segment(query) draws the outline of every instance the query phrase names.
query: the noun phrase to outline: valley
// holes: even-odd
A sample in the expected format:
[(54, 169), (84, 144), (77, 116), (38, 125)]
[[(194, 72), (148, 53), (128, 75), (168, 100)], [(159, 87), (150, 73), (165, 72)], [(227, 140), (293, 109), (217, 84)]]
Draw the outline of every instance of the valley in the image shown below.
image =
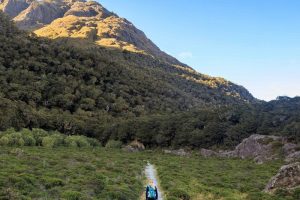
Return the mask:
[(145, 179), (144, 169), (148, 161), (155, 164), (167, 200), (178, 199), (190, 200), (213, 199), (239, 200), (243, 199), (247, 200), (270, 199), (275, 200), (298, 199), (292, 194), (288, 196), (281, 194), (268, 195), (262, 192), (269, 179), (275, 174), (282, 163), (278, 160), (259, 165), (254, 164), (253, 161), (248, 160), (209, 158), (200, 157), (195, 154), (190, 157), (181, 157), (163, 154), (159, 151), (149, 151), (137, 153), (128, 153), (117, 149), (93, 148), (72, 148), (62, 147), (56, 148), (32, 147), (0, 147), (0, 163), (1, 167), (0, 178), (0, 199), (38, 199), (42, 198), (54, 199), (58, 198), (67, 199), (108, 199), (130, 200), (138, 199), (144, 190), (143, 183)]
[[(52, 199), (75, 200), (135, 200), (144, 199), (145, 189), (149, 179), (153, 179), (159, 190), (159, 200), (300, 200), (300, 97), (280, 96), (269, 102), (255, 98), (245, 87), (223, 78), (210, 76), (197, 71), (164, 52), (130, 21), (108, 10), (96, 1), (74, 0), (0, 0), (0, 199), (7, 200)], [(254, 81), (256, 77), (248, 77)]]

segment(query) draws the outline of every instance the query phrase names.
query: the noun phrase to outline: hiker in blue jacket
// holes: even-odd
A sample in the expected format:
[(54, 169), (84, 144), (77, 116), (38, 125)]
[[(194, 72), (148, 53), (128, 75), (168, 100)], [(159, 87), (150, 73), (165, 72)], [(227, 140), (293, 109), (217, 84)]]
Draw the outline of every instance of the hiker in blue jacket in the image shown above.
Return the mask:
[(158, 200), (158, 193), (157, 188), (154, 184), (153, 180), (150, 180), (149, 184), (146, 188), (146, 200)]

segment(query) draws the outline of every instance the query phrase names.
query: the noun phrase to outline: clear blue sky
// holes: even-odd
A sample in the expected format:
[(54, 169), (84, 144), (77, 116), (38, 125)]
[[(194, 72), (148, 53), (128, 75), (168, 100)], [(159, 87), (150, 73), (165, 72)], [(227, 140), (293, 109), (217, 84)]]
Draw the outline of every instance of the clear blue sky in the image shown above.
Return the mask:
[(214, 76), (220, 76), (246, 87), (255, 97), (266, 100), (271, 100), (281, 95), (296, 96), (300, 94), (300, 0), (173, 0), (99, 0), (100, 3), (108, 9), (131, 21), (164, 51), (177, 58), (202, 73)]

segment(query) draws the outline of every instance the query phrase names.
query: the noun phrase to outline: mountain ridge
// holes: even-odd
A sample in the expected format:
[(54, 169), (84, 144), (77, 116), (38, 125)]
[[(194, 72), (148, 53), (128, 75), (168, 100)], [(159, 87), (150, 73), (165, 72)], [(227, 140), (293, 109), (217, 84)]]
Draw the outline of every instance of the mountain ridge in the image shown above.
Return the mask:
[[(225, 84), (234, 85), (234, 84), (222, 78), (214, 78), (197, 72), (189, 66), (182, 63), (173, 57), (160, 50), (142, 31), (138, 29), (128, 20), (120, 17), (114, 13), (110, 12), (99, 3), (94, 1), (74, 0), (49, 0), (45, 1), (25, 0), (4, 0), (2, 4), (2, 10), (9, 14), (12, 12), (8, 9), (17, 10), (10, 7), (5, 6), (10, 4), (17, 5), (25, 2), (29, 5), (15, 17), (13, 19), (19, 28), (27, 30), (34, 29), (34, 33), (38, 36), (52, 39), (61, 40), (79, 48), (90, 49), (100, 46), (125, 51), (153, 56), (153, 58), (167, 63), (174, 68), (173, 71), (179, 70), (182, 77), (187, 78), (197, 83), (209, 85), (213, 87), (218, 87), (223, 84), (215, 84), (217, 80)], [(247, 102), (255, 101), (252, 95), (242, 86), (236, 85), (234, 92), (233, 96), (239, 96)], [(198, 78), (191, 76), (187, 76), (183, 73), (190, 73), (197, 74)], [(213, 78), (215, 83), (209, 83)], [(230, 96), (231, 91), (228, 91)]]
[[(75, 0), (47, 0), (43, 1), (29, 0), (5, 0), (0, 4), (0, 8), (6, 13), (11, 16), (19, 28), (26, 30), (34, 30), (38, 36), (51, 38), (53, 39), (63, 37), (67, 34), (70, 37), (77, 37), (79, 33), (80, 38), (84, 37), (82, 32), (87, 33), (94, 34), (94, 43), (103, 46), (124, 49), (135, 52), (140, 52), (148, 53), (160, 59), (162, 59), (173, 64), (179, 64), (188, 67), (162, 51), (150, 40), (146, 36), (142, 31), (138, 29), (130, 22), (126, 18), (121, 18), (106, 9), (99, 3), (95, 1)], [(76, 27), (84, 22), (88, 23), (80, 27)], [(73, 16), (73, 20), (69, 20), (71, 15)], [(59, 28), (59, 32), (55, 30)], [(95, 35), (95, 28), (97, 33)], [(91, 39), (89, 36), (87, 39)], [(62, 21), (64, 25), (61, 24)]]

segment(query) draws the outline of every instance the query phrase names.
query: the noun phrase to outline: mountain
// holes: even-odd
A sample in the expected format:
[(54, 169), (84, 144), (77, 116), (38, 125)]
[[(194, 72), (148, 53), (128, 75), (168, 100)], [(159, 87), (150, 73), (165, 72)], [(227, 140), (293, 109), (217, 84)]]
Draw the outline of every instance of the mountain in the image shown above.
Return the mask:
[[(193, 148), (219, 146), (233, 147), (251, 134), (265, 134), (284, 135), (293, 140), (299, 141), (299, 98), (291, 99), (287, 97), (280, 97), (277, 101), (265, 102), (258, 101), (245, 89), (222, 78), (216, 78), (204, 75), (180, 63), (172, 65), (172, 60), (168, 60), (139, 49), (130, 43), (135, 50), (97, 45), (95, 41), (102, 39), (97, 32), (115, 32), (112, 23), (105, 24), (106, 20), (113, 18), (122, 21), (127, 21), (108, 11), (99, 4), (94, 2), (71, 2), (72, 6), (64, 13), (64, 17), (56, 19), (48, 25), (35, 31), (51, 32), (50, 27), (61, 23), (61, 29), (60, 36), (55, 39), (48, 39), (44, 37), (38, 37), (34, 34), (22, 31), (15, 27), (4, 14), (0, 13), (0, 112), (6, 114), (0, 116), (0, 131), (12, 127), (19, 129), (25, 127), (30, 128), (37, 127), (49, 130), (58, 130), (66, 134), (80, 134), (95, 137), (104, 144), (110, 139), (119, 140), (125, 143), (137, 138), (147, 146), (171, 146), (175, 147), (188, 146)], [(122, 38), (112, 34), (113, 39), (120, 42)], [(88, 36), (91, 30), (98, 36), (88, 37)], [(71, 31), (63, 37), (64, 30)], [(73, 16), (74, 13), (84, 17)], [(135, 30), (132, 25), (128, 29)], [(78, 30), (73, 28), (77, 26)]]
[(26, 1), (27, 0), (2, 0), (4, 1), (0, 1), (0, 9), (11, 17), (15, 17), (21, 12), (27, 8), (28, 8), (31, 2), (30, 0)]
[[(0, 117), (0, 130), (11, 127), (20, 128), (26, 127), (30, 128), (37, 127), (49, 130), (58, 130), (67, 134), (81, 134), (96, 137), (104, 143), (111, 138), (120, 139), (125, 142), (136, 137), (147, 138), (148, 131), (143, 128), (155, 126), (161, 118), (168, 123), (162, 125), (161, 130), (157, 130), (159, 141), (169, 140), (165, 144), (171, 145), (170, 140), (174, 140), (174, 125), (172, 121), (166, 120), (164, 116), (170, 115), (170, 119), (176, 119), (177, 113), (184, 112), (181, 116), (187, 116), (186, 119), (195, 119), (193, 114), (188, 114), (194, 110), (200, 110), (199, 116), (207, 115), (210, 122), (219, 115), (212, 110), (259, 102), (243, 87), (221, 78), (212, 77), (199, 73), (159, 50), (147, 37), (130, 22), (108, 11), (96, 2), (74, 1), (30, 1), (24, 10), (14, 9), (6, 5), (20, 5), (25, 1), (16, 1), (6, 0), (0, 4), (4, 11), (18, 10), (13, 19), (20, 29), (30, 25), (26, 31), (19, 30), (2, 13), (0, 19), (0, 111), (7, 114)], [(183, 132), (198, 127), (197, 123), (190, 129), (179, 129), (178, 137), (182, 137)], [(131, 130), (130, 123), (134, 125), (137, 121), (136, 130)], [(159, 134), (163, 132), (172, 131), (169, 136)], [(27, 30), (35, 28), (35, 34)], [(108, 43), (102, 41), (114, 41), (113, 45)], [(144, 140), (150, 145), (158, 142), (151, 142)]]
[(125, 19), (119, 17), (115, 14), (110, 12), (97, 2), (89, 1), (55, 0), (36, 1), (12, 0), (4, 0), (0, 8), (14, 19), (19, 28), (27, 30), (36, 30), (35, 33), (39, 36), (51, 38), (53, 39), (65, 37), (85, 39), (91, 41), (91, 43), (86, 43), (85, 47), (90, 46), (86, 44), (102, 45), (106, 47), (117, 48), (134, 52), (147, 53), (156, 57), (174, 64), (184, 65), (174, 58), (161, 51), (152, 41), (148, 39), (144, 33), (135, 27), (132, 23)]
[[(11, 16), (19, 28), (29, 30), (34, 29), (37, 36), (55, 39), (62, 39), (79, 48), (96, 48), (100, 46), (108, 48), (131, 52), (144, 57), (147, 57), (148, 61), (143, 63), (145, 65), (157, 65), (155, 67), (162, 65), (168, 68), (163, 70), (171, 71), (186, 79), (199, 85), (204, 85), (214, 90), (221, 90), (223, 96), (230, 96), (241, 101), (249, 102), (256, 101), (250, 93), (244, 88), (221, 78), (216, 78), (197, 73), (196, 71), (160, 50), (152, 41), (148, 39), (144, 33), (135, 27), (132, 23), (125, 19), (119, 17), (115, 14), (110, 12), (97, 2), (90, 1), (56, 0), (39, 1), (9, 0), (5, 0), (0, 4), (3, 11)], [(197, 93), (193, 90), (197, 88), (191, 88), (187, 90)], [(215, 95), (214, 99), (217, 99), (219, 95)], [(212, 96), (209, 94), (204, 94), (204, 96)]]
[(91, 129), (95, 132), (101, 132), (100, 128), (108, 124), (112, 125), (114, 119), (118, 121), (132, 117), (149, 116), (155, 114), (190, 110), (203, 107), (232, 105), (256, 101), (244, 88), (220, 78), (215, 78), (200, 74), (191, 69), (173, 65), (166, 62), (160, 61), (149, 55), (114, 49), (97, 47), (84, 50), (66, 45), (63, 40), (50, 40), (36, 37), (30, 33), (20, 31), (1, 13), (0, 24), (0, 111), (8, 114), (1, 116), (0, 128), (4, 129), (12, 126), (17, 128), (26, 127), (42, 127), (48, 129), (58, 129), (63, 132), (80, 132), (88, 135)]

